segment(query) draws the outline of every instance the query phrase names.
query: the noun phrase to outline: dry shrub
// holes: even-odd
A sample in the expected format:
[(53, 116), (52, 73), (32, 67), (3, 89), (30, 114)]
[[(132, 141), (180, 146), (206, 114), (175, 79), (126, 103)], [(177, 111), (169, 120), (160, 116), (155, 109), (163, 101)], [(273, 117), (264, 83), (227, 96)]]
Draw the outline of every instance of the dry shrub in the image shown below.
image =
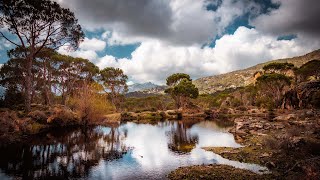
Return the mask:
[(266, 147), (270, 149), (277, 149), (281, 146), (279, 141), (275, 138), (271, 136), (268, 136), (264, 137), (264, 138), (262, 142), (265, 148)]
[(0, 112), (0, 135), (3, 135), (7, 133), (11, 133), (19, 130), (18, 123), (17, 124), (18, 119), (17, 114), (15, 112), (11, 111), (2, 111), (4, 112)]
[(51, 116), (47, 119), (47, 123), (59, 126), (63, 126), (79, 124), (80, 122), (78, 115), (70, 109), (64, 106), (57, 106), (50, 110)]
[(103, 92), (103, 88), (100, 84), (94, 83), (90, 84), (83, 84), (74, 94), (68, 101), (68, 105), (74, 110), (76, 111), (82, 121), (86, 124), (90, 122), (102, 120), (105, 116), (106, 115), (115, 112), (115, 108), (107, 99), (107, 98), (106, 94), (102, 93)]
[(28, 114), (28, 118), (29, 117), (39, 123), (45, 124), (46, 123), (48, 118), (46, 114), (45, 113), (45, 112), (38, 110), (36, 110), (31, 112)]

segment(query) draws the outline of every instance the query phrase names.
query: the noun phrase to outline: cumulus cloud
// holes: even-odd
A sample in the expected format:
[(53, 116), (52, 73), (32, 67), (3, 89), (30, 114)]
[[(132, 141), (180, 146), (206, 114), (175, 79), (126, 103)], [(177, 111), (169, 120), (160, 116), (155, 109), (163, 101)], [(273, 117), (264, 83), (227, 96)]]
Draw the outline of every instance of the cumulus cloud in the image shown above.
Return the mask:
[(85, 38), (83, 42), (81, 43), (79, 47), (84, 50), (100, 51), (105, 49), (106, 45), (106, 42), (95, 38), (91, 39)]
[(279, 4), (280, 7), (271, 11), (271, 12), (267, 14), (261, 15), (256, 18), (251, 22), (257, 29), (267, 33), (269, 33), (281, 36), (282, 35), (294, 34), (311, 37), (316, 37), (320, 38), (320, 13), (319, 9), (320, 5), (320, 1), (318, 0), (273, 0), (273, 3)]
[(73, 10), (76, 14), (84, 28), (91, 30), (102, 28), (112, 32), (109, 43), (114, 44), (124, 44), (141, 42), (147, 39), (156, 39), (164, 41), (171, 44), (186, 45), (203, 44), (211, 40), (217, 35), (221, 34), (228, 25), (236, 18), (248, 12), (254, 12), (259, 8), (257, 4), (252, 1), (244, 1), (224, 0), (219, 6), (216, 11), (208, 11), (207, 6), (211, 3), (216, 4), (216, 1), (208, 0), (137, 0), (133, 1), (121, 0), (94, 0), (90, 1), (84, 0), (56, 0), (64, 6)]
[(98, 56), (97, 51), (101, 51), (105, 49), (107, 44), (105, 41), (94, 38), (91, 39), (85, 38), (83, 42), (79, 45), (79, 49), (76, 51), (70, 51), (68, 47), (67, 46), (63, 46), (58, 49), (58, 52), (62, 54), (69, 55), (75, 57), (79, 57), (87, 59), (95, 63), (98, 58)]
[(277, 40), (277, 36), (265, 35), (254, 29), (249, 29), (245, 27), (239, 27), (233, 35), (225, 35), (216, 41), (216, 45), (214, 48), (206, 47), (202, 48), (199, 46), (181, 46), (169, 45), (161, 41), (155, 40), (143, 42), (132, 54), (132, 59), (118, 59), (108, 55), (97, 60), (97, 65), (101, 68), (109, 66), (122, 68), (125, 73), (129, 75), (130, 79), (136, 82), (151, 82), (163, 84), (167, 76), (173, 73), (182, 72), (190, 74), (194, 78), (223, 73), (242, 68), (248, 67), (264, 61), (280, 58), (290, 57), (303, 54), (319, 47), (319, 43), (308, 43), (299, 38), (291, 40)]
[[(303, 2), (299, 0), (271, 0), (280, 5), (278, 9), (271, 10), (266, 14), (261, 14), (261, 4), (256, 4), (257, 1), (245, 0), (142, 0), (129, 1), (125, 0), (58, 0), (63, 6), (71, 8), (79, 19), (82, 26), (89, 31), (101, 28), (105, 30), (100, 39), (85, 39), (78, 51), (70, 52), (62, 48), (58, 52), (73, 56), (87, 58), (102, 68), (110, 66), (122, 68), (129, 77), (131, 82), (150, 82), (163, 84), (168, 75), (179, 72), (189, 73), (193, 79), (200, 77), (223, 73), (251, 66), (269, 60), (297, 56), (316, 49), (320, 47), (320, 41), (315, 38), (309, 38), (319, 34), (319, 14), (317, 10), (319, 3), (315, 0), (307, 0)], [(139, 47), (131, 54), (131, 58), (118, 59), (110, 55), (98, 56), (96, 52), (102, 50), (106, 47), (106, 43), (110, 45), (123, 45), (139, 43)], [(250, 23), (256, 28), (239, 27), (233, 34), (225, 34), (226, 28), (239, 17), (247, 15), (254, 17)], [(289, 40), (277, 40), (280, 35), (298, 34), (297, 38)], [(204, 43), (212, 41), (218, 34), (221, 38), (215, 40), (215, 47), (201, 47)], [(216, 6), (214, 10), (207, 10), (208, 5)]]

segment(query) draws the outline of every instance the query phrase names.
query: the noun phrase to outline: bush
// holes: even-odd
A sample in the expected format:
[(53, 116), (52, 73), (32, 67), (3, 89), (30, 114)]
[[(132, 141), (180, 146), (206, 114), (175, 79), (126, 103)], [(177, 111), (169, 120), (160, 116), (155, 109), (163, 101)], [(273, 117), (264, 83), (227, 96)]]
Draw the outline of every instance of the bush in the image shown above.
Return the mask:
[(115, 112), (115, 108), (108, 100), (107, 102), (107, 98), (106, 94), (99, 93), (103, 91), (102, 86), (96, 83), (95, 83), (87, 85), (87, 84), (82, 85), (82, 87), (76, 92), (74, 94), (68, 101), (68, 104), (72, 109), (76, 111), (82, 121), (86, 124), (90, 122), (91, 121), (98, 121), (103, 119), (105, 115)]
[(39, 123), (45, 124), (46, 123), (48, 118), (46, 114), (42, 111), (38, 110), (36, 110), (31, 112), (28, 114), (28, 118), (29, 117)]
[(248, 109), (244, 106), (240, 106), (236, 108), (237, 110), (242, 111), (247, 111)]
[(18, 123), (17, 124), (18, 118), (15, 112), (11, 111), (2, 111), (4, 112), (0, 112), (0, 136), (4, 135), (5, 134), (14, 132), (19, 130)]
[(58, 126), (63, 126), (79, 124), (80, 123), (80, 119), (78, 115), (70, 109), (64, 106), (57, 106), (50, 110), (52, 115), (47, 119), (47, 123), (52, 124)]
[(130, 98), (126, 98), (122, 108), (129, 112), (136, 112), (138, 113), (148, 111), (156, 112), (158, 110), (164, 110), (173, 109), (176, 107), (172, 98), (166, 95), (157, 95), (159, 96), (154, 96), (138, 98), (133, 98), (135, 97)]

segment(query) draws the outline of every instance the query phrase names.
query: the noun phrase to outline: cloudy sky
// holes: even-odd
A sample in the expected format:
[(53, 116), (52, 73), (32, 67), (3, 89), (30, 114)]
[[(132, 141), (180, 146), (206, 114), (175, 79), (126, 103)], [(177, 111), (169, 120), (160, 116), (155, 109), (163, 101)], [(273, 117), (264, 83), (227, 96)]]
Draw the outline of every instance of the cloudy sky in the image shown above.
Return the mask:
[[(55, 0), (64, 7), (69, 8), (74, 12), (85, 32), (86, 38), (77, 51), (71, 53), (64, 48), (59, 49), (60, 53), (86, 58), (93, 62), (101, 68), (110, 66), (122, 68), (129, 77), (131, 82), (150, 82), (162, 84), (167, 76), (173, 73), (180, 72), (188, 73), (194, 78), (218, 74), (247, 67), (270, 60), (301, 55), (320, 48), (320, 0), (314, 0), (89, 0)], [(0, 39), (0, 64), (8, 61), (5, 52), (11, 45)]]

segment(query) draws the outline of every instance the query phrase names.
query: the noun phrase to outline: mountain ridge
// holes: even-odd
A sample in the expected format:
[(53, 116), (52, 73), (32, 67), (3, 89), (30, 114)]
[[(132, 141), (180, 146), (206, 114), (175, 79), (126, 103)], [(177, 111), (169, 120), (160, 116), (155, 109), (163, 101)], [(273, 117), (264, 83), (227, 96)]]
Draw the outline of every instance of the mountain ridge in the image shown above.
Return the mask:
[(262, 71), (263, 66), (270, 63), (277, 62), (282, 63), (286, 62), (294, 64), (297, 68), (309, 61), (316, 59), (320, 59), (320, 49), (317, 50), (313, 51), (301, 56), (299, 56), (268, 61), (268, 62), (258, 64), (254, 66), (244, 69), (234, 71), (222, 74), (210, 76), (199, 78), (193, 81), (193, 82), (199, 90), (200, 94), (209, 94), (231, 88), (234, 88), (246, 86), (254, 82), (254, 74), (258, 71)]

